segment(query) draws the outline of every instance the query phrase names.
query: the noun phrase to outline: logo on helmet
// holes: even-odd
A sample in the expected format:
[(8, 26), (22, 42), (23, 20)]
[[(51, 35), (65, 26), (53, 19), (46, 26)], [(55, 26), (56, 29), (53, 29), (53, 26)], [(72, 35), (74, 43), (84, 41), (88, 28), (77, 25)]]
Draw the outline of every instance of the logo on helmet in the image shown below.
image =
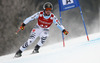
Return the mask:
[(46, 5), (49, 7), (47, 8), (50, 8), (50, 4)]

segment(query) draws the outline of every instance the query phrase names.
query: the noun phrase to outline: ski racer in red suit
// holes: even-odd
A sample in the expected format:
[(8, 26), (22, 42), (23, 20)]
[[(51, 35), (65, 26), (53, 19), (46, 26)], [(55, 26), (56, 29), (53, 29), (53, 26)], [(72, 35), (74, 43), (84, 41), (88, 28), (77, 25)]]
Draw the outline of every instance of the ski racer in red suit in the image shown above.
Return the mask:
[(40, 38), (39, 42), (37, 44), (34, 49), (32, 53), (39, 53), (39, 49), (43, 44), (46, 40), (49, 34), (49, 29), (52, 23), (56, 24), (59, 29), (66, 35), (68, 34), (68, 30), (67, 32), (64, 27), (62, 26), (64, 25), (61, 25), (55, 15), (52, 13), (51, 12), (53, 9), (53, 7), (51, 3), (50, 2), (47, 2), (43, 5), (43, 9), (45, 10), (36, 13), (29, 17), (25, 19), (23, 23), (20, 28), (22, 30), (24, 30), (25, 25), (31, 21), (37, 19), (38, 21), (38, 22), (34, 28), (32, 30), (30, 34), (30, 36), (27, 41), (23, 44), (17, 52), (16, 51), (15, 57), (21, 57), (22, 56), (22, 52), (25, 50), (26, 50), (27, 47), (34, 42), (37, 37), (39, 36)]

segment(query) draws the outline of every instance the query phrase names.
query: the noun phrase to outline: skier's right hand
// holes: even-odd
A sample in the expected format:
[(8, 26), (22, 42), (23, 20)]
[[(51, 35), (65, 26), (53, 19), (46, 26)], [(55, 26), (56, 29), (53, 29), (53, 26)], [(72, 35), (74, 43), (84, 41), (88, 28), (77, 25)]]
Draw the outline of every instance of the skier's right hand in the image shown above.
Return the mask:
[(25, 24), (23, 22), (22, 25), (20, 27), (21, 30), (24, 30), (25, 28)]

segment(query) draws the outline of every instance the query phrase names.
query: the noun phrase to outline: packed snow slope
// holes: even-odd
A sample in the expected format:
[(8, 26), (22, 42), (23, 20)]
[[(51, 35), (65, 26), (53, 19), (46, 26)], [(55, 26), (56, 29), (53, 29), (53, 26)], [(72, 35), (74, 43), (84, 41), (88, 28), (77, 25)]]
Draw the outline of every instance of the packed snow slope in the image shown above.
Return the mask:
[(43, 47), (41, 47), (40, 52), (41, 53), (35, 54), (31, 54), (32, 50), (27, 50), (24, 52), (22, 57), (18, 58), (13, 58), (14, 54), (11, 54), (3, 56), (0, 57), (0, 63), (100, 63), (100, 33), (97, 33), (89, 35), (90, 41), (87, 41), (86, 36), (84, 36), (73, 39), (66, 41), (65, 40), (66, 45), (67, 46), (63, 47), (62, 42), (52, 45)]

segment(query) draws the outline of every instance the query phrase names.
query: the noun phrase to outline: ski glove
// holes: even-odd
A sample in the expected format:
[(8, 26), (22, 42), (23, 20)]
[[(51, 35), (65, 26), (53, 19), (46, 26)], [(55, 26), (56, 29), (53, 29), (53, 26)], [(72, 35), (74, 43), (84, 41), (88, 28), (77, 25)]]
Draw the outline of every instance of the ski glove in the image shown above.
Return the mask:
[(62, 32), (66, 35), (69, 33), (68, 31), (64, 29)]
[(22, 25), (20, 27), (21, 30), (24, 30), (25, 26), (25, 24), (23, 22)]

